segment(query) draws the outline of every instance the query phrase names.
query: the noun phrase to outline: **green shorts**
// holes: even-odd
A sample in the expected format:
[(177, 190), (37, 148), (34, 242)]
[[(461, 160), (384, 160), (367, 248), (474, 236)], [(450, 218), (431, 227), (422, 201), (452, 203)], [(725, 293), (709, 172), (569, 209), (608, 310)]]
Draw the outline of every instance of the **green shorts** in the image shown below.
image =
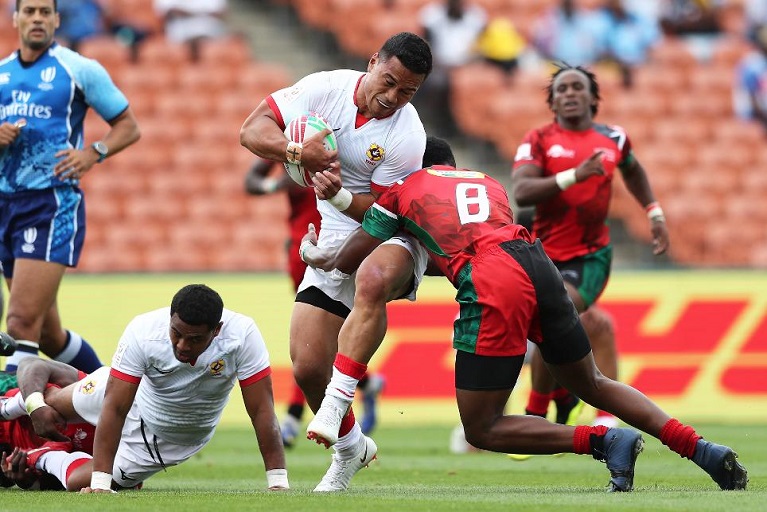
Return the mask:
[(611, 244), (593, 253), (565, 261), (555, 261), (554, 263), (561, 273), (563, 280), (576, 288), (581, 296), (587, 309), (599, 298), (607, 284), (610, 274), (613, 250)]

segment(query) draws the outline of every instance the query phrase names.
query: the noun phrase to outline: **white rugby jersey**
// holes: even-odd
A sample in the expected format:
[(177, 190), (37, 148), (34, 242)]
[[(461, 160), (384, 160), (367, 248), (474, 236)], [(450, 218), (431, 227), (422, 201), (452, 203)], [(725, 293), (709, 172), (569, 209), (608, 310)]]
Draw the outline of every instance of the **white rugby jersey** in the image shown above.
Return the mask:
[[(293, 119), (307, 112), (315, 112), (325, 119), (334, 130), (337, 139), (343, 187), (354, 193), (369, 193), (373, 187), (379, 194), (400, 179), (421, 168), (426, 142), (426, 133), (416, 110), (410, 103), (385, 119), (370, 119), (359, 127), (355, 127), (358, 110), (355, 100), (355, 93), (365, 73), (352, 70), (335, 70), (315, 73), (305, 77), (292, 86), (273, 93), (266, 100), (283, 128)], [(321, 230), (351, 231), (360, 226), (357, 222), (337, 210), (325, 201), (317, 201), (322, 218)]]
[(140, 383), (134, 403), (141, 417), (154, 433), (166, 440), (177, 444), (192, 445), (207, 442), (213, 434), (236, 380), (244, 387), (269, 375), (271, 371), (268, 352), (262, 336), (253, 319), (224, 308), (222, 329), (193, 365), (178, 361), (174, 355), (169, 333), (170, 323), (170, 307), (165, 307), (136, 317), (126, 327), (112, 360), (111, 376), (130, 382)]

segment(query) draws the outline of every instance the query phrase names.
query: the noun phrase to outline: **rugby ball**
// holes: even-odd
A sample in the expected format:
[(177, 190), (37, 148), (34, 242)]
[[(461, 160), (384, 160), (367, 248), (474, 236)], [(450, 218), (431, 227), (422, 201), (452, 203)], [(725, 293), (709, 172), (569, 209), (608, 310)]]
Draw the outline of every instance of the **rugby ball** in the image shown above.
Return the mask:
[[(307, 113), (291, 120), (286, 127), (284, 131), (289, 140), (302, 143), (307, 139), (311, 137), (325, 129), (332, 129), (323, 118), (315, 113)], [(287, 174), (297, 183), (302, 186), (307, 187), (313, 186), (311, 175), (301, 164), (291, 164), (286, 162), (284, 164)], [(323, 143), (326, 149), (330, 151), (337, 149), (337, 142), (333, 131), (324, 138)]]

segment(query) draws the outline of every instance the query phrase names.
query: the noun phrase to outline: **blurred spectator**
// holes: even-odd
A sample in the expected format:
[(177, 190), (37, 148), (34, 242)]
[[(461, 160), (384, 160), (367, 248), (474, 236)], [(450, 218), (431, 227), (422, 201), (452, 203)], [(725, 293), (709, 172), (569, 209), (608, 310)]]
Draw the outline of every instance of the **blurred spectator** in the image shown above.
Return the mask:
[(604, 6), (600, 11), (607, 26), (605, 33), (610, 35), (604, 39), (604, 58), (614, 62), (619, 66), (625, 87), (630, 87), (632, 83), (632, 74), (633, 68), (644, 63), (647, 59), (649, 50), (660, 41), (661, 34), (656, 21), (627, 10), (623, 0), (606, 0)]
[(430, 44), (433, 57), (433, 71), (421, 88), (417, 96), (419, 106), (425, 107), (426, 112), (434, 117), (437, 124), (434, 131), (442, 136), (449, 137), (457, 134), (457, 127), (450, 110), (450, 74), (452, 69), (465, 65), (477, 56), (476, 44), (487, 24), (487, 13), (482, 7), (459, 0), (445, 0), (426, 4), (419, 13), (420, 23), (423, 29), (425, 38)]
[(725, 0), (666, 0), (662, 5), (659, 22), (663, 31), (666, 35), (685, 38), (689, 44), (691, 52), (701, 61), (708, 60), (711, 56), (716, 39), (722, 32), (722, 27), (720, 17), (722, 9), (725, 5)]
[(752, 30), (759, 26), (767, 24), (767, 1), (763, 0), (745, 0), (745, 5), (744, 3), (747, 27)]
[(512, 74), (519, 65), (519, 60), (527, 46), (527, 42), (508, 17), (496, 17), (491, 19), (486, 28), (478, 39), (476, 48), (479, 54), (488, 62), (499, 67), (508, 75)]
[(222, 37), (228, 34), (228, 29), (225, 19), (228, 8), (227, 0), (154, 0), (155, 10), (163, 21), (166, 38), (170, 41), (189, 44), (191, 49), (192, 57), (195, 61), (199, 53), (199, 43), (206, 38), (215, 38)]
[(667, 0), (661, 4), (660, 23), (665, 33), (669, 35), (715, 34), (721, 31), (718, 15), (724, 4), (723, 0)]
[(752, 36), (756, 49), (744, 57), (737, 66), (736, 75), (736, 80), (733, 95), (735, 113), (742, 119), (759, 121), (767, 130), (767, 25), (762, 25), (754, 30)]
[(112, 15), (111, 0), (66, 0), (58, 3), (58, 9), (60, 17), (60, 25), (56, 33), (59, 42), (75, 51), (78, 51), (80, 43), (90, 38), (102, 35), (116, 35), (121, 42), (135, 49), (135, 45), (147, 35), (146, 31), (123, 22)]
[(596, 12), (576, 7), (574, 0), (561, 0), (558, 6), (551, 9), (537, 22), (533, 30), (533, 41), (536, 48), (546, 59), (553, 61), (562, 61), (574, 66), (581, 65), (590, 65), (598, 61), (604, 52), (605, 31), (606, 27), (603, 17)]

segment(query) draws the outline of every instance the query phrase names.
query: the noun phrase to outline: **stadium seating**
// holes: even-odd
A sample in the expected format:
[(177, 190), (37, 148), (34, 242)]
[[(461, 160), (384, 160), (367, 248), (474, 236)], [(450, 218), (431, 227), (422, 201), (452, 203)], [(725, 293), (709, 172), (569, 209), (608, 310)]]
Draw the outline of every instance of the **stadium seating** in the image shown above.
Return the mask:
[[(141, 271), (277, 270), (285, 267), (284, 241), (287, 237), (287, 202), (283, 196), (253, 198), (244, 191), (244, 176), (254, 156), (239, 145), (238, 131), (247, 116), (267, 94), (293, 82), (286, 67), (255, 61), (245, 38), (235, 37), (212, 40), (201, 46), (198, 61), (193, 62), (186, 46), (169, 43), (159, 32), (142, 43), (135, 63), (127, 49), (113, 40), (100, 38), (82, 46), (82, 54), (100, 60), (129, 99), (142, 131), (141, 141), (97, 167), (82, 181), (87, 200), (88, 232), (78, 272)], [(89, 114), (87, 135), (92, 138), (104, 132), (97, 116)], [(130, 0), (138, 8), (145, 9), (145, 0)]]

